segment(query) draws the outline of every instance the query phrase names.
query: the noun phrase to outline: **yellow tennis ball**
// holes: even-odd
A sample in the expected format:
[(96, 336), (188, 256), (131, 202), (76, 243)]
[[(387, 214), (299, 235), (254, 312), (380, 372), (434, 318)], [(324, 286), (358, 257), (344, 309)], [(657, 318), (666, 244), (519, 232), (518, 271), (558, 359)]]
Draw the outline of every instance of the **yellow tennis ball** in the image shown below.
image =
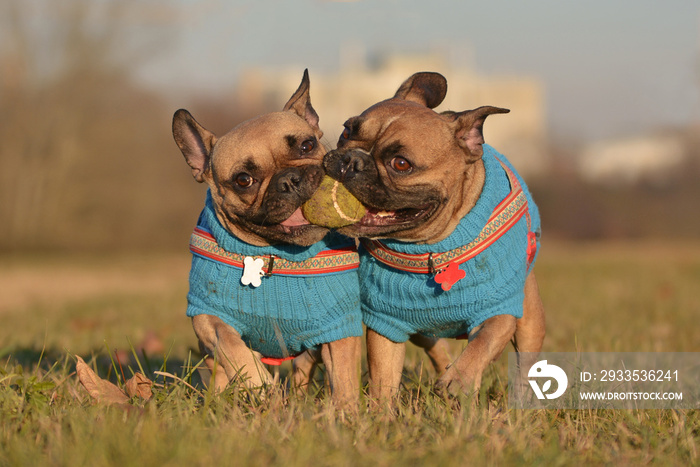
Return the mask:
[(365, 215), (366, 210), (362, 203), (353, 196), (339, 181), (335, 180), (328, 176), (325, 176), (316, 192), (301, 208), (305, 217), (310, 223), (329, 228), (338, 228), (356, 223)]

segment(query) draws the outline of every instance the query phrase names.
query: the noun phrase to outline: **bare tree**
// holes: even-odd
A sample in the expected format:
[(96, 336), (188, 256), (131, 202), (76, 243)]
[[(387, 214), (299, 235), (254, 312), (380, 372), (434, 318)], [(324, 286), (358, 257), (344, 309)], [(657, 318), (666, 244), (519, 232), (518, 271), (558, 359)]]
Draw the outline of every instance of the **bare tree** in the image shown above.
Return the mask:
[[(157, 106), (156, 99), (145, 97), (130, 83), (130, 74), (134, 66), (149, 58), (155, 49), (165, 43), (161, 36), (151, 36), (138, 42), (129, 39), (133, 31), (127, 31), (128, 20), (138, 15), (139, 8), (154, 5), (130, 0), (96, 2), (88, 0), (6, 0), (0, 7), (0, 68), (0, 142), (0, 244), (3, 248), (64, 245), (78, 232), (81, 220), (90, 225), (85, 206), (91, 204), (83, 198), (104, 199), (110, 197), (100, 191), (112, 173), (103, 173), (118, 164), (134, 165), (134, 159), (143, 154), (123, 154), (135, 145), (130, 139), (132, 130), (125, 113), (137, 114), (147, 105)], [(125, 109), (128, 102), (140, 107)], [(144, 151), (149, 146), (141, 141)]]

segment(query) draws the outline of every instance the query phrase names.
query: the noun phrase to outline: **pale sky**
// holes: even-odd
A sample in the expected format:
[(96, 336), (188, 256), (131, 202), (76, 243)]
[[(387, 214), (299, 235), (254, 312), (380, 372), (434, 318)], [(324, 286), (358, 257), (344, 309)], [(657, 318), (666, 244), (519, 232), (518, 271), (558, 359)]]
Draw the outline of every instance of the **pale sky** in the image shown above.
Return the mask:
[(178, 29), (173, 42), (143, 68), (140, 75), (160, 88), (192, 89), (219, 92), (234, 84), (241, 69), (250, 66), (296, 66), (324, 72), (336, 70), (343, 57), (338, 57), (343, 43), (363, 44), (369, 54), (420, 53), (449, 49), (454, 60), (475, 64), (479, 73), (535, 76), (545, 84), (549, 124), (554, 134), (584, 139), (624, 135), (659, 127), (700, 121), (700, 3), (696, 0), (594, 0), (578, 1), (556, 0), (505, 1), (411, 0), (366, 0), (339, 2), (311, 0), (179, 1), (182, 8), (174, 21)]

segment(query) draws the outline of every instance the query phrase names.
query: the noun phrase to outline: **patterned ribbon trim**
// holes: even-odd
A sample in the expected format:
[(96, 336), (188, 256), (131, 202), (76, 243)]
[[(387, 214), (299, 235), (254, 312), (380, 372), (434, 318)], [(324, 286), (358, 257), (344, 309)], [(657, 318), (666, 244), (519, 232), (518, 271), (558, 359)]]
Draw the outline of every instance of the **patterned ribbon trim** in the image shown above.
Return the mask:
[(377, 260), (393, 268), (413, 273), (432, 274), (443, 269), (450, 263), (461, 264), (476, 256), (495, 242), (503, 235), (525, 215), (527, 219), (528, 231), (530, 231), (530, 217), (528, 212), (527, 199), (516, 176), (503, 162), (499, 160), (508, 177), (511, 187), (511, 191), (505, 199), (496, 206), (487, 223), (478, 236), (468, 244), (447, 252), (435, 253), (411, 254), (403, 253), (392, 250), (377, 240), (361, 239), (362, 245)]
[[(264, 262), (263, 269), (267, 271), (266, 275), (272, 274), (301, 276), (305, 275), (328, 274), (355, 269), (359, 268), (359, 256), (354, 245), (342, 248), (322, 251), (313, 257), (302, 261), (290, 261), (280, 257), (270, 255), (264, 256), (253, 256), (253, 258), (262, 258)], [(190, 238), (190, 250), (193, 254), (229, 265), (243, 270), (245, 255), (229, 252), (221, 248), (211, 233), (200, 227), (196, 227)]]

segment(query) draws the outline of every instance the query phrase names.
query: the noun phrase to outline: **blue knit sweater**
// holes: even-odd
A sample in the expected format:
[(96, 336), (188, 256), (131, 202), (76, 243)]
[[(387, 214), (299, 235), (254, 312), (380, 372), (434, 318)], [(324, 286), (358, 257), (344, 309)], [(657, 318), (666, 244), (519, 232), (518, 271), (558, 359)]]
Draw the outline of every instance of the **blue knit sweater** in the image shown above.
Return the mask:
[[(395, 342), (405, 342), (411, 334), (418, 333), (435, 337), (455, 337), (463, 335), (492, 316), (507, 314), (522, 318), (525, 281), (528, 271), (526, 254), (528, 227), (524, 216), (489, 248), (459, 266), (466, 273), (466, 277), (456, 282), (450, 290), (443, 291), (430, 275), (405, 272), (383, 264), (368, 254), (364, 248), (360, 248), (360, 291), (364, 323), (370, 328)], [(484, 145), (483, 161), (485, 166), (486, 176), (482, 194), (474, 207), (460, 222), (453, 233), (443, 241), (432, 244), (414, 244), (393, 240), (381, 240), (387, 247), (395, 251), (412, 254), (445, 252), (467, 244), (477, 237), (486, 224), (495, 207), (510, 193), (511, 188), (506, 173), (495, 156), (515, 172), (510, 163), (490, 146)], [(539, 246), (540, 219), (538, 210), (522, 179), (516, 174), (526, 195), (531, 221), (531, 231), (536, 233)]]
[[(319, 344), (362, 334), (357, 269), (329, 274), (317, 274), (305, 276), (286, 276), (273, 274), (262, 279), (262, 285), (257, 288), (241, 285), (242, 269), (195, 254), (192, 260), (187, 315), (191, 317), (202, 314), (217, 316), (236, 330), (250, 348), (268, 357), (280, 358), (296, 355)], [(251, 256), (271, 254), (292, 261), (302, 261), (313, 257), (324, 250), (341, 248), (350, 244), (350, 240), (337, 234), (329, 234), (320, 242), (308, 247), (285, 245), (262, 247), (247, 244), (226, 231), (216, 217), (210, 193), (208, 193), (205, 206), (198, 221), (198, 227), (211, 233), (219, 245), (227, 251)]]

